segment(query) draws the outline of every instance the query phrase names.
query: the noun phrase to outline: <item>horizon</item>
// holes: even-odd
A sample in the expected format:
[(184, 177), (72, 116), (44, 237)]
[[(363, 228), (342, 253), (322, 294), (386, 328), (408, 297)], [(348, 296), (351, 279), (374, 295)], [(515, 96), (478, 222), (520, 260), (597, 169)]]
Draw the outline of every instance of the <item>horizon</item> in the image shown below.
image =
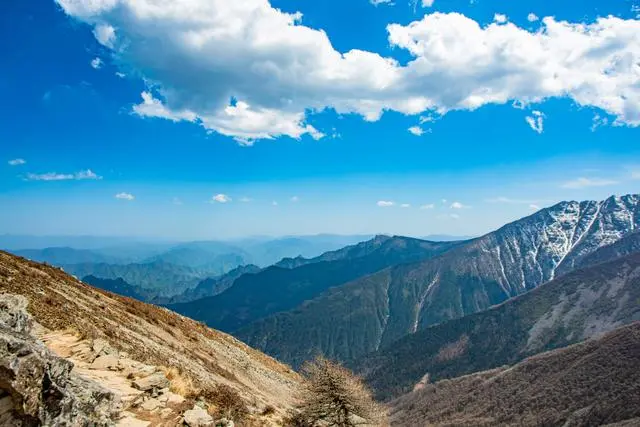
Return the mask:
[[(480, 236), (560, 201), (604, 200), (612, 194), (635, 194), (640, 183), (640, 89), (636, 64), (640, 59), (640, 0), (584, 1), (579, 8), (557, 3), (503, 4), (494, 0), (469, 0), (396, 2), (375, 0), (303, 4), (294, 0), (255, 0), (241, 4), (196, 0), (187, 9), (152, 0), (96, 2), (85, 0), (43, 0), (39, 2), (6, 2), (0, 6), (0, 33), (5, 40), (21, 40), (0, 46), (6, 65), (0, 71), (0, 90), (5, 119), (0, 135), (0, 235), (103, 236), (181, 241), (226, 241), (251, 238), (321, 235)], [(353, 32), (354, 17), (366, 26)]]

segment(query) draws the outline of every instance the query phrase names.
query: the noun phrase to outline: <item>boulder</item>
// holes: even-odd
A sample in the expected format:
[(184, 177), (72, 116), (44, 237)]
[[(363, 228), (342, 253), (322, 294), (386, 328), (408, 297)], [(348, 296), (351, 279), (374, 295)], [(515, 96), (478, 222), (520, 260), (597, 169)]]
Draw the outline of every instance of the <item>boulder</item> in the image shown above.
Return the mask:
[(132, 386), (137, 389), (143, 391), (149, 391), (153, 389), (162, 389), (169, 386), (170, 382), (162, 372), (157, 372), (146, 377), (137, 379), (132, 382)]
[(207, 411), (195, 405), (194, 408), (185, 412), (183, 416), (184, 418), (184, 424), (190, 427), (206, 427), (213, 426), (213, 418), (209, 415)]
[(223, 418), (215, 422), (215, 427), (234, 427), (234, 423), (233, 421), (226, 418)]
[(96, 383), (85, 379), (71, 373), (73, 366), (71, 362), (57, 356), (46, 348), (43, 343), (32, 335), (33, 321), (26, 311), (27, 301), (23, 296), (0, 294), (0, 393), (3, 411), (1, 418), (4, 422), (11, 420), (8, 425), (23, 426), (39, 425), (52, 426), (110, 426), (120, 410), (120, 403), (114, 395)]
[(119, 359), (117, 354), (108, 354), (102, 355), (97, 357), (89, 367), (89, 369), (96, 370), (106, 370), (110, 369), (113, 370), (117, 370), (119, 366)]

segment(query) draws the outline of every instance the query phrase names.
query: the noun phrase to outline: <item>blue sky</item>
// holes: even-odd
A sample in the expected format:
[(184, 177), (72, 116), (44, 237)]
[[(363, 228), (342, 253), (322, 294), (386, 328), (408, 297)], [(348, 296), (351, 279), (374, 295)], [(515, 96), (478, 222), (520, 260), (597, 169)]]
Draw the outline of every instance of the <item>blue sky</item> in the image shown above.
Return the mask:
[(259, 234), (369, 233), (477, 235), (563, 199), (600, 199), (609, 195), (638, 192), (640, 173), (640, 42), (639, 3), (627, 0), (570, 2), (474, 0), (435, 0), (431, 6), (403, 1), (374, 5), (368, 0), (333, 1), (251, 0), (235, 6), (221, 0), (166, 3), (159, 0), (40, 0), (29, 2), (4, 2), (0, 7), (0, 56), (0, 101), (3, 117), (0, 134), (0, 233), (126, 235), (198, 239), (226, 238)]

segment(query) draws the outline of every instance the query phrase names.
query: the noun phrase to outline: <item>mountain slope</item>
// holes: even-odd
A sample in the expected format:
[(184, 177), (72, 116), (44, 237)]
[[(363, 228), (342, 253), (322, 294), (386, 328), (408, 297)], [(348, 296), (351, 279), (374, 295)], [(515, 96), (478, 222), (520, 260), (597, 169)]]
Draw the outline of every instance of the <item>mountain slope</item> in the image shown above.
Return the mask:
[(628, 256), (571, 273), (547, 283), (532, 291), (485, 311), (453, 320), (418, 331), (353, 364), (354, 368), (365, 376), (379, 398), (386, 399), (408, 391), (427, 374), (431, 382), (514, 363), (528, 356), (581, 341), (614, 329), (619, 326), (640, 320), (640, 253)]
[(334, 286), (340, 285), (356, 278), (398, 263), (413, 261), (435, 256), (455, 246), (457, 243), (446, 243), (430, 242), (409, 238), (380, 236), (372, 240), (359, 244), (352, 248), (353, 257), (349, 256), (333, 261), (322, 261), (304, 265), (291, 269), (272, 266), (256, 274), (243, 275), (235, 281), (232, 287), (217, 296), (202, 299), (183, 304), (170, 304), (169, 308), (192, 318), (203, 321), (212, 327), (230, 332), (236, 330), (242, 326), (273, 313), (290, 309)]
[[(416, 263), (396, 266), (331, 290), (294, 310), (274, 315), (239, 330), (234, 334), (251, 345), (295, 366), (317, 352), (339, 360), (361, 357), (422, 328), (483, 310), (535, 288), (562, 273), (568, 272), (583, 257), (635, 231), (640, 224), (639, 197), (635, 195), (612, 197), (604, 201), (563, 202), (503, 227), (495, 232), (465, 243), (437, 257)], [(298, 345), (305, 342), (304, 349)]]
[(105, 339), (114, 347), (140, 363), (174, 368), (183, 377), (204, 390), (213, 390), (222, 385), (235, 391), (249, 404), (260, 409), (269, 404), (281, 413), (292, 404), (299, 382), (298, 376), (288, 368), (233, 338), (162, 308), (143, 303), (93, 288), (78, 281), (59, 269), (34, 263), (0, 251), (0, 292), (21, 295), (29, 300), (28, 310), (38, 323), (49, 331), (76, 331), (89, 340)]
[(30, 259), (39, 262), (44, 262), (55, 265), (89, 263), (117, 263), (121, 262), (117, 258), (108, 256), (95, 251), (84, 249), (76, 249), (68, 247), (51, 247), (43, 249), (30, 249), (11, 251), (16, 255)]
[(611, 425), (628, 421), (628, 426), (640, 424), (640, 355), (640, 323), (635, 323), (609, 333), (602, 338), (532, 357), (510, 368), (503, 368), (435, 383), (405, 395), (392, 403), (391, 425), (411, 427), (416, 426), (586, 426)]
[(206, 268), (200, 269), (177, 265), (161, 261), (157, 261), (150, 263), (118, 264), (96, 263), (90, 263), (63, 265), (64, 270), (78, 277), (93, 276), (102, 279), (122, 279), (130, 285), (136, 288), (140, 288), (139, 293), (153, 296), (170, 297), (184, 292), (188, 289), (195, 287), (202, 280), (211, 276), (217, 276), (218, 269), (210, 270)]

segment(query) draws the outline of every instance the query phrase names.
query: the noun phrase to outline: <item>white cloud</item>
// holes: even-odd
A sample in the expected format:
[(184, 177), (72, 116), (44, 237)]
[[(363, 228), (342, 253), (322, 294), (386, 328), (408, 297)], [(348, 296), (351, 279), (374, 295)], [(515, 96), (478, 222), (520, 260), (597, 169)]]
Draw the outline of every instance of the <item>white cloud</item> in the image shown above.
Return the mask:
[(125, 78), (126, 76), (127, 75), (121, 72), (116, 72), (115, 75), (120, 78)]
[(524, 119), (534, 131), (540, 134), (544, 132), (544, 120), (545, 116), (541, 111), (532, 111), (532, 116), (528, 116)]
[(116, 39), (115, 30), (113, 27), (107, 24), (100, 24), (95, 26), (94, 31), (94, 35), (98, 42), (108, 48), (113, 48)]
[(591, 187), (601, 187), (614, 185), (619, 183), (614, 180), (598, 178), (591, 178), (581, 177), (574, 180), (568, 181), (561, 185), (562, 188), (571, 189), (581, 189)]
[(370, 3), (376, 6), (383, 4), (388, 5), (394, 5), (394, 4), (393, 0), (370, 0)]
[(421, 4), (422, 4), (423, 7), (432, 7), (434, 3), (434, 0), (422, 0)]
[(467, 206), (462, 204), (462, 203), (455, 201), (450, 206), (451, 209), (464, 209), (469, 207)]
[(99, 69), (101, 68), (103, 64), (102, 60), (98, 57), (95, 57), (90, 63), (91, 67), (92, 67), (95, 69)]
[(535, 22), (539, 20), (539, 18), (536, 14), (532, 13), (529, 13), (527, 17), (527, 20), (530, 22)]
[(411, 206), (411, 204), (405, 203), (404, 203), (400, 205), (402, 209), (403, 208), (410, 208)]
[(297, 196), (292, 196), (290, 199), (291, 202), (294, 203), (298, 202), (299, 201), (299, 197)]
[(26, 164), (26, 162), (25, 160), (21, 158), (16, 158), (18, 159), (13, 159), (8, 161), (8, 164), (11, 166), (17, 166)]
[(425, 132), (421, 127), (417, 126), (413, 126), (408, 129), (409, 132), (416, 136), (422, 136)]
[(381, 200), (377, 202), (377, 206), (382, 207), (390, 207), (395, 205), (395, 202), (391, 201), (389, 201)]
[(233, 201), (232, 200), (228, 195), (224, 194), (218, 194), (212, 197), (212, 202), (223, 203), (223, 204), (226, 203)]
[(53, 172), (46, 173), (40, 174), (28, 173), (25, 178), (25, 180), (30, 181), (53, 181), (76, 180), (101, 180), (103, 176), (99, 176), (89, 169), (70, 174), (65, 174)]
[(243, 203), (248, 203), (252, 201), (252, 199), (248, 197), (242, 197), (238, 200)]
[(441, 202), (442, 204), (446, 204), (447, 203), (447, 199), (442, 199)]
[(609, 121), (607, 117), (603, 117), (600, 115), (596, 113), (593, 118), (592, 121), (591, 131), (594, 132), (600, 127), (605, 126), (609, 123)]
[(505, 14), (501, 14), (497, 13), (494, 16), (494, 22), (498, 23), (499, 24), (504, 24), (508, 22), (508, 18)]
[(428, 210), (436, 208), (434, 204), (426, 204), (419, 207), (421, 208), (419, 209), (424, 210)]
[[(93, 26), (109, 26), (116, 29), (112, 51), (115, 60), (143, 76), (149, 85), (148, 96), (135, 110), (139, 115), (197, 122), (206, 128), (235, 138), (242, 143), (286, 135), (297, 139), (306, 134), (320, 139), (322, 133), (307, 122), (307, 115), (329, 108), (339, 113), (355, 113), (370, 121), (378, 120), (384, 111), (394, 111), (409, 115), (422, 115), (431, 111), (443, 115), (452, 110), (473, 110), (488, 104), (537, 103), (549, 98), (569, 98), (580, 106), (595, 107), (613, 116), (617, 125), (640, 126), (640, 88), (637, 84), (637, 63), (640, 56), (637, 35), (640, 31), (640, 21), (613, 17), (600, 18), (591, 23), (571, 23), (548, 17), (543, 19), (539, 30), (529, 31), (512, 23), (483, 25), (458, 13), (433, 13), (407, 25), (391, 24), (386, 27), (391, 47), (406, 50), (414, 58), (405, 65), (377, 53), (355, 49), (345, 52), (337, 51), (324, 31), (303, 25), (301, 13), (285, 13), (271, 6), (267, 0), (250, 0), (235, 2), (224, 0), (136, 0), (57, 0), (66, 13)], [(239, 101), (229, 106), (231, 96)]]
[(123, 192), (116, 194), (115, 197), (117, 199), (129, 201), (133, 201), (135, 198), (135, 196), (129, 193)]
[(531, 209), (535, 211), (536, 211), (540, 210), (540, 206), (539, 206), (535, 204), (530, 204), (529, 207)]

